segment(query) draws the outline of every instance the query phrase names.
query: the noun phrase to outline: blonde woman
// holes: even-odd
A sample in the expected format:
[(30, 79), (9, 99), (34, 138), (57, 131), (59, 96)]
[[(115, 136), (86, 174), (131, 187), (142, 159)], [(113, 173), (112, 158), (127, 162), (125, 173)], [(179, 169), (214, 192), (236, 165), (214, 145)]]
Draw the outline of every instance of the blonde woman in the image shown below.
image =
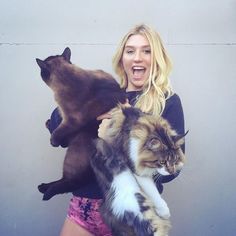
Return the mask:
[[(165, 49), (159, 34), (151, 28), (146, 25), (138, 25), (129, 31), (123, 38), (113, 59), (113, 66), (116, 73), (120, 79), (120, 86), (126, 90), (128, 99), (130, 104), (141, 109), (142, 111), (152, 113), (153, 115), (160, 116), (168, 120), (172, 127), (180, 134), (184, 134), (184, 116), (181, 101), (178, 95), (173, 92), (170, 82), (169, 77), (172, 67), (170, 59)], [(163, 192), (163, 187), (162, 183), (168, 182), (175, 178), (178, 174), (177, 175), (163, 176), (159, 175), (155, 176), (155, 181), (159, 192)], [(184, 152), (185, 147), (181, 146)]]
[[(132, 29), (125, 35), (120, 44), (114, 57), (113, 62), (114, 69), (120, 80), (120, 86), (126, 90), (128, 100), (130, 105), (138, 107), (145, 112), (149, 112), (157, 116), (162, 116), (167, 119), (174, 129), (179, 133), (184, 133), (184, 119), (182, 107), (180, 99), (178, 95), (174, 93), (170, 85), (169, 76), (171, 69), (171, 63), (160, 37), (153, 29), (145, 25), (138, 25)], [(102, 195), (95, 178), (95, 176), (88, 185), (81, 188), (74, 192), (70, 204), (67, 216), (61, 232), (61, 236), (112, 236), (111, 232), (103, 222), (98, 208), (101, 201)], [(154, 179), (159, 192), (163, 192), (163, 187), (162, 183), (169, 182), (177, 176), (175, 175), (165, 176), (157, 175)], [(59, 113), (56, 109), (51, 116), (51, 128), (52, 132), (58, 126), (61, 121)], [(111, 114), (107, 113), (97, 118), (99, 119), (110, 118)]]

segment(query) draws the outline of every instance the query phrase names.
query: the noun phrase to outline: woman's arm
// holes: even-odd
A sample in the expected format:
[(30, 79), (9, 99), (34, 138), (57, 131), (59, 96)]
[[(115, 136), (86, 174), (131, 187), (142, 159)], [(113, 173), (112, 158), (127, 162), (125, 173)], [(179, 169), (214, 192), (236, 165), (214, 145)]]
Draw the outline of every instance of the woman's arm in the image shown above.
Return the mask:
[(48, 129), (51, 134), (60, 124), (62, 120), (61, 115), (60, 117), (59, 109), (57, 108), (55, 109), (54, 109), (49, 120), (46, 122), (46, 126)]
[[(46, 125), (46, 126), (51, 134), (52, 134), (55, 129), (59, 126), (62, 120), (62, 118), (59, 111), (59, 108), (55, 108), (57, 109), (54, 109), (51, 115), (50, 119), (47, 120)], [(62, 147), (66, 147), (69, 145), (66, 143), (61, 143), (60, 146)]]
[[(176, 134), (183, 134), (185, 133), (184, 120), (184, 115), (181, 101), (178, 95), (177, 94), (173, 94), (166, 102), (166, 106), (162, 114), (162, 117), (168, 121), (173, 129), (178, 133)], [(185, 145), (183, 145), (182, 148), (183, 152), (185, 152)]]
[[(180, 98), (177, 94), (173, 94), (166, 102), (166, 106), (162, 114), (162, 117), (168, 121), (173, 129), (179, 134), (183, 134), (185, 133), (184, 122), (184, 117), (183, 110)], [(158, 174), (154, 176), (154, 180), (158, 189), (160, 193), (163, 191), (163, 183), (166, 183), (171, 181), (178, 176), (180, 172), (177, 172), (176, 174), (170, 175), (165, 176)], [(183, 151), (184, 153), (185, 151), (185, 147), (184, 143), (181, 147)]]

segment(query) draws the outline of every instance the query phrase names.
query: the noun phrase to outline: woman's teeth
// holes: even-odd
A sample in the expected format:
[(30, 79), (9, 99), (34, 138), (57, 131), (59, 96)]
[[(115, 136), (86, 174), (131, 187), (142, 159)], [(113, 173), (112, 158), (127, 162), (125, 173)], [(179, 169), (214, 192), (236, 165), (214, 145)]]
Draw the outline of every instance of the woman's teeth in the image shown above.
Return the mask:
[(145, 68), (143, 67), (134, 67), (132, 68), (133, 70), (133, 74), (136, 75), (140, 75), (144, 74), (145, 70)]

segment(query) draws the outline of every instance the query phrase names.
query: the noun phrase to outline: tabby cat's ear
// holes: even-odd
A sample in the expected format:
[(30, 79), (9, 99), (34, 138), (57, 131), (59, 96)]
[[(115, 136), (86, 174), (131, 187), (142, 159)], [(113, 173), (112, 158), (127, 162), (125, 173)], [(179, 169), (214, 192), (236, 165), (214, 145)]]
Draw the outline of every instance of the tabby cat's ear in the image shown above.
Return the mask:
[(44, 61), (37, 58), (36, 57), (36, 61), (40, 68), (42, 69), (46, 69), (47, 67), (46, 63)]
[(70, 62), (71, 55), (71, 51), (69, 47), (66, 47), (62, 54), (62, 55), (67, 62)]
[(176, 145), (180, 145), (184, 144), (184, 137), (186, 136), (189, 131), (188, 129), (188, 131), (181, 135), (179, 135), (175, 136), (174, 141)]

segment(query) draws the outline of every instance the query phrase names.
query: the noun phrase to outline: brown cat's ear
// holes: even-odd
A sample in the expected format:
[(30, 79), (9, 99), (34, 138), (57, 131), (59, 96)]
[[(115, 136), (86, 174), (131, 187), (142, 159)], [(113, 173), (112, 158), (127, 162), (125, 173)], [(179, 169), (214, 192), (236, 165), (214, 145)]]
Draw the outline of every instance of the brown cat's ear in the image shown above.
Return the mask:
[(71, 51), (69, 47), (66, 47), (62, 54), (62, 55), (67, 62), (70, 62), (71, 55)]
[(40, 68), (43, 69), (47, 69), (47, 66), (45, 62), (44, 61), (37, 58), (36, 57), (36, 61)]

